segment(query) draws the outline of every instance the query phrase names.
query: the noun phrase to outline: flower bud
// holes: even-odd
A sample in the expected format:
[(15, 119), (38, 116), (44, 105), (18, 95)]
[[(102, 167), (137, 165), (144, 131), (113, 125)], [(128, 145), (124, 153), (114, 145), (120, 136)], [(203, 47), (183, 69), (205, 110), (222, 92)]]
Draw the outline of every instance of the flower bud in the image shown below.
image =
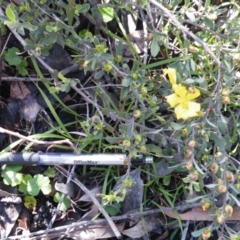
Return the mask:
[(224, 215), (221, 214), (217, 216), (216, 220), (219, 224), (223, 224), (225, 222), (225, 218)]
[(188, 51), (191, 53), (193, 53), (197, 52), (197, 48), (191, 45), (188, 47)]
[(168, 10), (171, 10), (173, 8), (172, 4), (168, 4), (167, 7)]
[(223, 180), (219, 178), (218, 178), (213, 182), (216, 184), (222, 184)]
[(184, 157), (186, 158), (190, 158), (192, 154), (192, 151), (191, 150), (187, 150), (186, 152), (185, 150)]
[(230, 98), (227, 96), (223, 96), (222, 99), (222, 103), (225, 104), (229, 104), (230, 102)]
[(104, 130), (103, 129), (104, 125), (101, 123), (97, 123), (99, 124), (94, 125), (94, 129), (98, 131)]
[(198, 180), (198, 172), (196, 170), (194, 171), (190, 174), (190, 178), (193, 182), (194, 181)]
[(194, 94), (196, 90), (194, 87), (190, 87), (189, 86), (188, 91), (190, 94)]
[(203, 230), (201, 236), (202, 234), (202, 239), (205, 240), (209, 239), (211, 237), (211, 233), (210, 229), (205, 229)]
[(134, 110), (133, 115), (135, 118), (140, 118), (141, 114), (141, 111), (139, 110)]
[(191, 160), (187, 162), (185, 166), (188, 171), (189, 169), (189, 171), (193, 169), (193, 162)]
[(148, 41), (152, 41), (154, 38), (154, 34), (150, 33), (150, 35), (149, 33), (147, 37)]
[(230, 91), (229, 88), (223, 88), (222, 93), (223, 96), (225, 96), (229, 95)]
[(216, 152), (214, 156), (216, 157), (214, 158), (218, 158), (222, 156), (222, 153), (220, 152)]
[(189, 141), (188, 145), (190, 148), (194, 148), (196, 145), (196, 141), (192, 140), (190, 141)]
[(140, 77), (139, 76), (138, 72), (134, 72), (132, 75), (132, 77), (135, 81), (136, 80)]
[(201, 204), (203, 211), (205, 211), (210, 208), (211, 204), (210, 202), (205, 199), (204, 198), (201, 202)]
[(232, 172), (226, 172), (226, 179), (230, 182), (234, 182), (234, 176)]
[(187, 136), (188, 132), (187, 128), (183, 128), (182, 131), (182, 135), (183, 137)]
[(120, 62), (121, 62), (123, 57), (120, 55), (116, 55), (115, 57), (115, 61), (119, 63)]
[(142, 141), (142, 139), (141, 135), (138, 134), (134, 136), (135, 141), (138, 143)]
[(124, 147), (130, 147), (131, 145), (131, 141), (126, 139), (125, 139), (122, 144), (123, 144)]
[(218, 186), (218, 189), (219, 193), (223, 193), (227, 192), (227, 187), (224, 185), (222, 184)]
[(146, 96), (148, 93), (148, 89), (147, 88), (143, 86), (142, 88), (141, 86), (141, 92), (143, 96)]
[(209, 159), (209, 155), (205, 155), (207, 154), (203, 155), (202, 159), (203, 161), (207, 161)]
[(210, 171), (215, 174), (218, 170), (219, 168), (218, 164), (214, 162), (210, 165)]
[(145, 145), (141, 145), (143, 146), (140, 146), (140, 151), (142, 152), (146, 152), (147, 150), (146, 146)]
[(102, 44), (98, 44), (98, 46), (97, 44), (95, 48), (98, 53), (103, 53), (105, 50), (105, 46)]
[(104, 70), (108, 73), (110, 73), (113, 69), (112, 65), (110, 64), (112, 63), (106, 63), (104, 66)]
[(230, 217), (232, 216), (233, 212), (233, 207), (230, 205), (226, 205), (224, 209), (226, 214)]

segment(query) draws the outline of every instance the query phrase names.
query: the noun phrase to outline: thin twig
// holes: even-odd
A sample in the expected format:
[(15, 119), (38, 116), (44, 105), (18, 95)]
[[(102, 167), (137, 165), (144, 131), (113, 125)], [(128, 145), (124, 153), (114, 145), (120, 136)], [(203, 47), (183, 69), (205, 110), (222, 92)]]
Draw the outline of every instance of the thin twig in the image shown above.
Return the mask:
[(146, 18), (142, 9), (140, 8), (139, 10), (141, 17), (143, 25), (144, 38), (144, 42), (143, 57), (143, 62), (146, 66), (147, 63), (148, 55), (148, 49), (147, 34), (148, 36), (147, 27)]
[(186, 223), (186, 225), (182, 234), (181, 240), (186, 240), (187, 235), (189, 228), (189, 221), (190, 223), (189, 219)]
[(73, 149), (76, 154), (78, 153), (78, 151), (72, 142), (68, 139), (61, 140), (55, 141), (48, 141), (38, 140), (34, 139), (34, 135), (30, 136), (26, 136), (22, 135), (17, 132), (15, 132), (5, 129), (1, 127), (0, 128), (0, 133), (5, 133), (16, 137), (26, 141), (32, 142), (37, 144), (41, 144), (56, 145), (67, 144)]
[[(7, 76), (9, 77), (2, 77), (2, 81), (9, 81), (7, 82), (11, 81), (9, 82), (13, 81), (24, 82), (22, 81), (26, 82), (41, 81), (43, 80), (41, 78), (33, 77), (11, 77)], [(53, 81), (55, 79), (51, 78), (44, 78), (49, 81)]]
[(187, 20), (182, 21), (187, 24), (190, 24), (198, 28), (200, 28), (200, 29), (213, 34), (220, 37), (220, 38), (227, 39), (230, 37), (228, 35), (219, 33), (213, 30), (203, 26), (194, 22)]

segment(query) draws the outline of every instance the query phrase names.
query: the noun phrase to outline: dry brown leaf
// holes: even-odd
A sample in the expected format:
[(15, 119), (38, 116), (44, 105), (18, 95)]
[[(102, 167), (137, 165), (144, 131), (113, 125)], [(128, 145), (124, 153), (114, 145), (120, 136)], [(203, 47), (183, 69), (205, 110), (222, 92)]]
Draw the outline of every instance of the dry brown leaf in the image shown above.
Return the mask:
[(16, 81), (11, 83), (10, 94), (11, 98), (16, 99), (21, 99), (21, 100), (27, 97), (27, 95), (31, 94), (31, 93), (27, 87), (24, 83), (25, 82), (18, 82)]
[[(211, 221), (213, 220), (211, 216), (210, 218), (209, 212), (205, 212), (200, 208), (193, 208), (192, 210), (182, 214), (178, 214), (177, 211), (167, 211), (163, 213), (172, 218), (176, 218), (176, 219), (180, 218), (181, 220), (185, 220), (202, 221)], [(163, 210), (164, 212), (164, 207)]]
[[(78, 239), (91, 240), (97, 239), (108, 238), (115, 237), (115, 235), (111, 228), (110, 228), (108, 224), (101, 224), (103, 225), (99, 225), (91, 226), (87, 229), (83, 231), (80, 232), (78, 236), (80, 238)], [(124, 227), (125, 223), (119, 223), (121, 224), (116, 224), (117, 229), (118, 227), (119, 232), (123, 232), (122, 231)]]
[(160, 219), (157, 217), (153, 215), (152, 216), (148, 216), (143, 219), (145, 220), (144, 222), (140, 221), (133, 227), (129, 229), (123, 231), (122, 233), (125, 235), (126, 235), (131, 238), (139, 238), (143, 236), (149, 232), (156, 228), (160, 225), (162, 225)]
[(22, 228), (23, 229), (28, 230), (29, 228), (29, 222), (31, 217), (29, 211), (25, 209), (23, 209), (20, 214), (18, 221), (18, 227)]
[[(163, 212), (168, 216), (172, 218), (178, 219), (179, 218), (182, 220), (199, 221), (213, 221), (213, 218), (209, 215), (212, 214), (208, 211), (203, 211), (202, 208), (193, 208), (192, 210), (182, 214), (178, 214), (177, 212), (169, 211), (164, 211), (164, 208), (162, 208)], [(234, 215), (231, 217), (227, 219), (229, 220), (240, 220), (240, 207), (236, 206), (234, 208)]]
[(117, 191), (122, 187), (124, 179), (130, 178), (134, 183), (128, 190), (122, 203), (121, 202), (122, 212), (123, 214), (128, 212), (134, 209), (139, 209), (142, 203), (143, 195), (143, 181), (140, 176), (141, 172), (139, 168), (137, 168), (129, 173), (124, 175), (118, 180), (113, 189), (113, 191)]

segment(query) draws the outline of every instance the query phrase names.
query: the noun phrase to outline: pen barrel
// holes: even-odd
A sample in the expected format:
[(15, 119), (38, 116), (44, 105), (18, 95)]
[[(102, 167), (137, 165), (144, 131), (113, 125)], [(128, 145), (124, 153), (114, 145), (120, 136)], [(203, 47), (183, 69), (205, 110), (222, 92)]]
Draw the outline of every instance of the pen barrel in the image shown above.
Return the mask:
[[(47, 153), (49, 154), (40, 153), (39, 156), (39, 164), (42, 165), (54, 165), (58, 164), (67, 165), (128, 165), (128, 164), (130, 160), (125, 154), (83, 154), (79, 155), (66, 153), (60, 154), (62, 153)], [(131, 164), (135, 164), (152, 163), (153, 160), (152, 157), (140, 156), (136, 158), (131, 160)]]
[(38, 164), (39, 154), (37, 153), (32, 153), (28, 152), (26, 153), (4, 153), (0, 155), (0, 164), (21, 164), (19, 165), (27, 164), (31, 165), (32, 164)]

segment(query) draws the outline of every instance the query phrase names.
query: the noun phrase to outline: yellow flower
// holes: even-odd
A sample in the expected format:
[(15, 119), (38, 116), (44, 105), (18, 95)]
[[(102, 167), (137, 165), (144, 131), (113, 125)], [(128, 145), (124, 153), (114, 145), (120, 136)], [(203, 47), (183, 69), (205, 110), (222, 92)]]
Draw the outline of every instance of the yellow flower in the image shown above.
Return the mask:
[[(198, 98), (196, 97), (200, 96), (200, 92), (199, 90), (195, 88), (191, 88), (191, 91), (188, 91), (185, 87), (180, 84), (173, 84), (173, 89), (175, 93), (168, 96), (166, 96), (167, 101), (170, 105), (171, 107), (175, 108), (175, 112), (177, 119), (181, 119), (185, 120), (189, 118), (197, 116), (200, 111), (200, 104), (192, 101), (192, 100)], [(172, 81), (174, 80), (173, 78)]]
[(166, 75), (167, 73), (171, 84), (174, 85), (177, 83), (176, 80), (176, 69), (172, 68), (167, 68), (169, 69), (163, 69), (163, 71)]

